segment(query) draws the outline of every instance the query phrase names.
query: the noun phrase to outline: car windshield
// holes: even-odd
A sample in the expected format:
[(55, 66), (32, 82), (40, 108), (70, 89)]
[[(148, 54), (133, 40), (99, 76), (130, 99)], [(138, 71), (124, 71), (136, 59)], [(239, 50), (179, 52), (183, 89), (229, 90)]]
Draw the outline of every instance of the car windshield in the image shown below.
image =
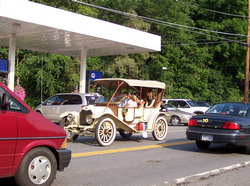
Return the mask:
[(174, 111), (178, 111), (178, 109), (172, 105), (170, 104), (165, 104), (164, 106), (169, 110)]
[(188, 104), (193, 107), (198, 106), (195, 102), (191, 100), (187, 100)]
[(241, 116), (245, 116), (247, 112), (248, 108), (249, 110), (249, 106), (248, 104), (234, 103), (223, 103), (215, 105), (206, 112), (206, 114), (210, 114), (223, 115), (228, 115)]

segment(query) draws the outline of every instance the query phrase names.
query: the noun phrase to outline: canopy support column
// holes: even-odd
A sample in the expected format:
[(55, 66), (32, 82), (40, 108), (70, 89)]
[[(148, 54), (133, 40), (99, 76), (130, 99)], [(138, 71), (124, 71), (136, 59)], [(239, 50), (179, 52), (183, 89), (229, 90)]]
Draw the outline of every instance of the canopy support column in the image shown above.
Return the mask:
[(85, 93), (86, 89), (86, 63), (87, 53), (87, 49), (85, 48), (81, 50), (81, 57), (80, 72), (80, 86), (79, 86), (80, 88), (79, 89), (80, 93)]
[(11, 34), (11, 37), (9, 39), (9, 57), (8, 55), (9, 61), (9, 67), (8, 71), (9, 69), (8, 78), (8, 88), (12, 91), (14, 91), (14, 80), (15, 64), (15, 58), (16, 42), (16, 38), (14, 34)]

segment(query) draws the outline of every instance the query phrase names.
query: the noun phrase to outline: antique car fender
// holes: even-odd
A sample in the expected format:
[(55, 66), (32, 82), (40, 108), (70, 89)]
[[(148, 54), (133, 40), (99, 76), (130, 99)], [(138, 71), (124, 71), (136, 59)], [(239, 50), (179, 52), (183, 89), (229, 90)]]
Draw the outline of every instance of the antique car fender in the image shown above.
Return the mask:
[(75, 118), (74, 117), (74, 121), (77, 125), (79, 122), (79, 112), (73, 111), (67, 111), (63, 113), (60, 115), (60, 119), (61, 117), (62, 119), (68, 116), (68, 114), (72, 114)]
[(97, 113), (93, 115), (92, 118), (96, 120), (98, 120), (102, 118), (109, 118), (113, 120), (116, 126), (116, 128), (120, 128), (131, 133), (138, 132), (133, 128), (129, 126), (129, 125), (122, 121), (112, 114), (108, 113)]
[[(161, 112), (157, 113), (154, 113), (150, 116), (148, 121), (147, 122), (147, 130), (154, 130), (154, 127), (153, 129), (156, 119), (160, 116), (162, 116), (166, 118), (167, 115), (165, 113)], [(167, 120), (166, 121), (167, 123)]]

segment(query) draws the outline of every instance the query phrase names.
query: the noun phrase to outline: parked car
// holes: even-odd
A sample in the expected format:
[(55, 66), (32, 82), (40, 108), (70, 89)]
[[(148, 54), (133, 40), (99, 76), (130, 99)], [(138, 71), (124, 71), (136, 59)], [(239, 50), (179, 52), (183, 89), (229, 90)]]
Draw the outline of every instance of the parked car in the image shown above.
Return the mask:
[[(88, 106), (81, 109), (80, 112), (66, 112), (67, 116), (63, 117), (59, 125), (67, 131), (69, 141), (75, 140), (80, 135), (93, 135), (100, 146), (108, 146), (112, 144), (116, 135), (117, 130), (123, 138), (129, 138), (134, 133), (141, 133), (146, 136), (148, 132), (151, 132), (155, 140), (164, 140), (167, 134), (168, 128), (167, 122), (165, 118), (165, 113), (159, 111), (161, 102), (165, 87), (165, 83), (147, 80), (139, 80), (115, 78), (95, 79), (95, 86), (100, 86), (109, 88), (114, 90), (114, 94), (105, 96), (101, 96), (96, 100), (94, 106)], [(139, 100), (143, 99), (144, 100), (136, 107), (121, 106), (125, 97), (121, 99), (113, 99), (118, 91), (122, 92), (126, 91), (135, 92), (139, 95)], [(145, 107), (145, 101), (148, 93), (153, 91), (157, 97), (155, 98), (156, 105), (151, 107)]]
[(204, 114), (208, 109), (208, 107), (202, 107), (197, 105), (193, 100), (189, 99), (163, 99), (163, 103), (167, 103), (172, 105), (178, 108), (179, 110), (187, 112), (192, 113), (199, 115), (200, 114)]
[(65, 115), (61, 115), (64, 113), (68, 111), (75, 111), (79, 112), (84, 106), (90, 105), (94, 105), (94, 101), (99, 97), (99, 93), (84, 93), (86, 94), (80, 93), (60, 93), (52, 96), (39, 105), (35, 108), (35, 111), (39, 113), (51, 121), (57, 123), (59, 123)]
[(14, 177), (17, 184), (21, 186), (34, 186), (51, 185), (56, 176), (57, 170), (62, 171), (69, 164), (71, 157), (71, 151), (66, 149), (66, 132), (58, 126), (40, 115), (33, 110), (19, 98), (2, 83), (0, 81), (0, 121), (1, 119), (0, 128), (0, 178), (9, 177)]
[(205, 115), (201, 115), (193, 116), (190, 120), (188, 124), (188, 128), (186, 132), (187, 139), (191, 140), (195, 140), (198, 148), (203, 149), (207, 149), (211, 143), (226, 143), (227, 145), (240, 146), (244, 146), (249, 154), (250, 152), (250, 137), (249, 133), (250, 129), (250, 104), (230, 102), (222, 103), (215, 105), (207, 111)]
[(194, 101), (198, 106), (210, 107), (213, 106), (209, 103), (204, 101)]
[(168, 104), (162, 104), (160, 108), (160, 111), (165, 112), (166, 116), (167, 122), (172, 125), (175, 126), (182, 124), (188, 125), (188, 122), (190, 118), (197, 114), (192, 113), (188, 113), (188, 112), (181, 111), (172, 105)]

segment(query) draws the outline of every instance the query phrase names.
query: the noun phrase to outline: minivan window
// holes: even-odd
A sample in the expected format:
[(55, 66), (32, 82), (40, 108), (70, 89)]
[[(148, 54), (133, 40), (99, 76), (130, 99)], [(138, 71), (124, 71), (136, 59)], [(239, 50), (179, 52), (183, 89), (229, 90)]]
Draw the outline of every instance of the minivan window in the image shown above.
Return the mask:
[[(94, 105), (96, 100), (98, 99), (98, 96), (91, 96), (91, 99), (90, 96), (86, 96), (86, 100), (89, 101), (88, 105)], [(90, 98), (90, 99), (89, 100), (89, 98)]]
[(68, 101), (70, 98), (68, 95), (58, 95), (57, 98), (53, 104), (54, 105), (66, 105)]
[(69, 96), (69, 99), (67, 104), (70, 105), (82, 104), (82, 100), (80, 96), (78, 95), (74, 95), (72, 96), (73, 95)]
[(52, 105), (55, 101), (57, 97), (58, 96), (54, 96), (50, 98), (46, 101), (45, 101), (44, 105)]

